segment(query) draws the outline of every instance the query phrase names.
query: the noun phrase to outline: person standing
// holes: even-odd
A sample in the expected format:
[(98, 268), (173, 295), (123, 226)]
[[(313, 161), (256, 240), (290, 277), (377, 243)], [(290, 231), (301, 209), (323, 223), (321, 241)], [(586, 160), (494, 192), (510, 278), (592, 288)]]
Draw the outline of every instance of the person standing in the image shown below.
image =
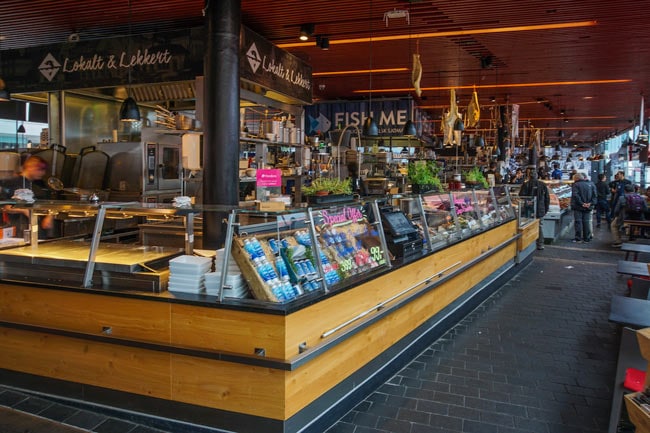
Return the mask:
[(611, 198), (610, 205), (611, 212), (610, 213), (610, 218), (613, 219), (613, 215), (614, 209), (620, 197), (624, 196), (625, 192), (625, 185), (631, 185), (631, 182), (625, 178), (625, 172), (622, 170), (620, 170), (616, 173), (614, 181), (610, 183)]
[(557, 180), (561, 180), (562, 178), (562, 171), (559, 167), (559, 164), (555, 163), (554, 165), (553, 163), (553, 170), (551, 173), (551, 179)]
[(575, 236), (573, 242), (579, 243), (590, 242), (592, 237), (591, 228), (592, 212), (597, 202), (597, 195), (595, 186), (580, 173), (576, 173), (573, 178), (574, 182), (572, 189), (571, 206), (574, 216), (574, 220)]
[[(639, 196), (640, 200), (634, 198), (639, 195), (634, 190), (634, 186), (629, 182), (624, 188), (624, 195), (618, 198), (614, 207), (613, 213), (614, 217), (611, 223), (611, 229), (613, 241), (612, 247), (621, 247), (622, 241), (620, 232), (622, 228), (624, 220), (629, 219), (644, 219), (644, 213), (648, 211), (648, 208), (644, 198)], [(639, 209), (634, 210), (630, 208), (629, 203), (638, 203)]]
[(548, 211), (550, 204), (550, 194), (547, 186), (538, 179), (538, 174), (535, 170), (531, 170), (528, 178), (522, 185), (519, 192), (519, 196), (529, 196), (536, 197), (537, 207), (536, 212), (536, 216), (539, 220), (539, 231), (536, 243), (538, 250), (544, 250), (544, 238), (542, 220)]
[(607, 227), (611, 226), (611, 216), (609, 200), (610, 198), (610, 190), (609, 186), (606, 182), (606, 175), (602, 172), (598, 177), (598, 181), (596, 184), (597, 197), (596, 212), (596, 226), (598, 229), (601, 225), (601, 214), (604, 214), (607, 222)]

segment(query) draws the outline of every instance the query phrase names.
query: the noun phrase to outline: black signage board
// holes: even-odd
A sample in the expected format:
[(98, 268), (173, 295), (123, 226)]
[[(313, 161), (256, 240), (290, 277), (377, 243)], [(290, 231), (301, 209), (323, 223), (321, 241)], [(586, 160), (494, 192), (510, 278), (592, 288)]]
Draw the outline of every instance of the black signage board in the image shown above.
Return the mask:
[(34, 47), (3, 52), (1, 73), (12, 93), (23, 93), (124, 85), (129, 84), (129, 68), (132, 84), (173, 81), (192, 80), (198, 75), (203, 75), (204, 36), (202, 27), (173, 32), (142, 34), (125, 37), (95, 40)]
[[(199, 27), (171, 32), (142, 34), (130, 36), (33, 47), (3, 51), (0, 73), (12, 93), (25, 93), (129, 85), (129, 71), (132, 84), (139, 84), (193, 80), (205, 73), (203, 68), (207, 37), (203, 28)], [(242, 25), (240, 45), (240, 70), (241, 78), (308, 104), (312, 101), (311, 67), (298, 58), (279, 48)]]
[(312, 104), (312, 67), (295, 56), (277, 47), (253, 31), (242, 26), (240, 36), (240, 78), (294, 98), (306, 104)]

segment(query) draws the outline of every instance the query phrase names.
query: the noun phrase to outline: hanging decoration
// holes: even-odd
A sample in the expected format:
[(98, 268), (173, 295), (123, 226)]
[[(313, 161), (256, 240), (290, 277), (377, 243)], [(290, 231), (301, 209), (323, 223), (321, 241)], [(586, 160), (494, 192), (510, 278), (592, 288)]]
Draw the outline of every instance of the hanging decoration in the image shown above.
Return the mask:
[(442, 125), (443, 139), (444, 145), (449, 146), (460, 144), (462, 129), (454, 126), (456, 125), (460, 126), (458, 122), (459, 120), (462, 125), (462, 118), (458, 110), (458, 106), (456, 100), (456, 96), (455, 89), (450, 89), (450, 109), (445, 113), (443, 113), (441, 125)]
[(413, 63), (411, 80), (415, 90), (416, 95), (419, 97), (421, 96), (422, 92), (420, 84), (421, 84), (421, 79), (423, 70), (422, 69), (422, 65), (420, 60), (419, 47), (419, 39), (416, 44), (416, 53), (413, 54)]
[(465, 122), (467, 127), (472, 128), (478, 126), (480, 118), (480, 109), (477, 92), (474, 90), (469, 104), (467, 109), (466, 122)]

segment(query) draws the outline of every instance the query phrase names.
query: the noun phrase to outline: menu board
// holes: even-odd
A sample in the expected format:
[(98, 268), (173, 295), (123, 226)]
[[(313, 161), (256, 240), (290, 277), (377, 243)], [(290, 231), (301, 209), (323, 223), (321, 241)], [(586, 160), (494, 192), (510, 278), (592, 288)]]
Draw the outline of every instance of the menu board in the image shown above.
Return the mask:
[(363, 208), (357, 205), (348, 205), (314, 211), (314, 226), (317, 233), (323, 268), (325, 274), (332, 270), (336, 271), (340, 279), (336, 283), (343, 283), (351, 277), (370, 273), (378, 269), (388, 266), (380, 233), (369, 222)]

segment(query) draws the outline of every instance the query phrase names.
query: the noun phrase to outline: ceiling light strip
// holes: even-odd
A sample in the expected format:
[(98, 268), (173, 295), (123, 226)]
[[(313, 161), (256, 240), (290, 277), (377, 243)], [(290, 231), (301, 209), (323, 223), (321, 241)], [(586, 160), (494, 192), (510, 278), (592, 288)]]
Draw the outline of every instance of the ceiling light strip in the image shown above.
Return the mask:
[[(536, 25), (490, 28), (484, 29), (462, 30), (451, 31), (405, 34), (382, 36), (372, 36), (372, 43), (378, 42), (402, 40), (417, 39), (471, 35), (498, 33), (560, 29), (584, 27), (593, 26), (599, 24), (594, 20), (584, 21)], [(356, 38), (340, 39), (336, 40), (330, 39), (330, 45), (362, 43), (370, 43), (370, 37), (363, 37), (361, 38)], [(292, 43), (276, 44), (281, 48), (291, 48), (315, 46), (315, 42), (296, 42)]]
[[(457, 86), (423, 87), (422, 91), (433, 91), (442, 90), (440, 91), (455, 89), (477, 89), (500, 88), (536, 87), (553, 86), (585, 85), (598, 84), (614, 84), (627, 83), (633, 81), (630, 79), (612, 79), (610, 80), (597, 80), (577, 81), (555, 82), (512, 83), (508, 84), (475, 85)], [(411, 87), (407, 88), (365, 89), (361, 89), (353, 90), (353, 93), (405, 93), (415, 90)]]
[(367, 74), (371, 72), (374, 74), (379, 73), (404, 72), (409, 71), (409, 68), (402, 67), (400, 68), (392, 68), (376, 69), (354, 70), (340, 71), (320, 72), (316, 72), (312, 73), (312, 77), (320, 77), (335, 76), (346, 75)]

